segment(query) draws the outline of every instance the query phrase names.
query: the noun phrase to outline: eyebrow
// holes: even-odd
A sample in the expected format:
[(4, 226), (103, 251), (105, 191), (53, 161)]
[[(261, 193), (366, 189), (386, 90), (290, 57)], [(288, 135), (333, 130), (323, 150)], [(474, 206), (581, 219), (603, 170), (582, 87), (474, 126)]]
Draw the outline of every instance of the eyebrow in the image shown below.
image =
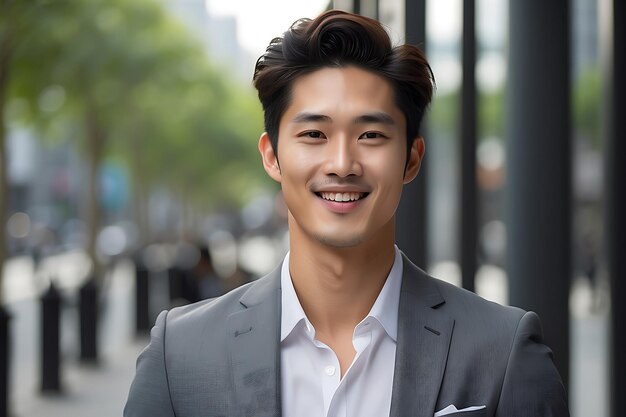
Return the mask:
[(392, 125), (392, 126), (396, 124), (395, 120), (388, 114), (384, 112), (373, 112), (369, 113), (359, 116), (354, 119), (354, 124), (371, 124), (376, 123), (388, 125)]
[[(353, 121), (354, 124), (369, 124), (378, 123), (392, 126), (396, 124), (395, 120), (388, 114), (384, 112), (373, 112), (358, 116)], [(293, 123), (322, 122), (327, 123), (332, 122), (332, 118), (326, 115), (306, 112), (302, 112), (297, 114), (292, 120)]]
[(296, 115), (292, 120), (293, 123), (297, 123), (318, 122), (325, 122), (327, 123), (333, 121), (330, 117), (325, 115), (306, 112), (301, 112)]

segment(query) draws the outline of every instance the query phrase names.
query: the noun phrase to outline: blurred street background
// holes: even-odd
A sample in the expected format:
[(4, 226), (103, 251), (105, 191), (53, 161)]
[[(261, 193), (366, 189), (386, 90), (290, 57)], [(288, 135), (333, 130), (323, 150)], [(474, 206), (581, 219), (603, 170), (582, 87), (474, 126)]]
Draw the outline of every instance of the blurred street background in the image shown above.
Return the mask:
[[(552, 336), (554, 323), (564, 331), (554, 340), (561, 373), (567, 378), (572, 417), (618, 417), (621, 410), (611, 410), (612, 330), (615, 324), (608, 236), (613, 227), (606, 217), (609, 210), (607, 160), (611, 155), (607, 100), (613, 88), (606, 65), (612, 43), (602, 41), (613, 20), (611, 0), (558, 1), (564, 13), (554, 20), (554, 28), (564, 27), (567, 54), (563, 63), (564, 113), (550, 110), (549, 121), (529, 135), (526, 147), (552, 159), (548, 141), (532, 141), (562, 124), (566, 132), (560, 157), (547, 172), (542, 162), (523, 164), (517, 157), (523, 143), (515, 96), (521, 89), (515, 52), (522, 16), (512, 0), (360, 0), (262, 0), (69, 0), (61, 2), (0, 0), (0, 234), (0, 355), (0, 416), (120, 416), (134, 374), (135, 358), (148, 341), (149, 328), (160, 310), (218, 295), (269, 272), (288, 249), (286, 210), (277, 186), (263, 172), (256, 145), (263, 128), (263, 114), (251, 84), (254, 64), (269, 42), (299, 17), (313, 17), (329, 7), (345, 8), (381, 19), (396, 42), (410, 41), (425, 49), (437, 81), (436, 97), (425, 121), (426, 163), (418, 183), (407, 189), (399, 214), (399, 245), (415, 262), (436, 277), (470, 289), (487, 299), (537, 310)], [(562, 252), (566, 268), (556, 273), (541, 260), (531, 260), (551, 273), (527, 274), (524, 288), (516, 255), (541, 244), (541, 238), (529, 244), (522, 235), (527, 226), (519, 212), (536, 210), (551, 222), (565, 224), (563, 244), (542, 249), (549, 254)], [(525, 192), (555, 178), (562, 167), (567, 167), (566, 187), (548, 188), (548, 198), (529, 201)], [(550, 65), (533, 56), (536, 80), (550, 76)], [(554, 299), (553, 309), (540, 311), (545, 304), (528, 302), (518, 294)], [(537, 185), (521, 186), (518, 180), (537, 175)], [(473, 104), (466, 106), (467, 84), (473, 85)], [(468, 131), (473, 132), (473, 148), (464, 148)], [(472, 33), (468, 34), (467, 5), (471, 8)], [(567, 209), (552, 215), (557, 200)], [(469, 74), (466, 51), (473, 51)], [(467, 180), (474, 187), (467, 198)], [(539, 86), (537, 94), (552, 94)], [(466, 155), (472, 162), (466, 175)]]

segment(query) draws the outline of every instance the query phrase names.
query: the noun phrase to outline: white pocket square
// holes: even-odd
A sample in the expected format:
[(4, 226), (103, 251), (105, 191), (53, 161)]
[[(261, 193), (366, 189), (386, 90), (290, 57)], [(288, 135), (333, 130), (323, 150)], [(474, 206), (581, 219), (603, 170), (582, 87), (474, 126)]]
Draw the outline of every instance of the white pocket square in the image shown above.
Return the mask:
[(477, 406), (473, 406), (461, 409), (457, 409), (455, 405), (450, 405), (439, 411), (434, 414), (434, 417), (439, 417), (456, 414), (457, 413), (475, 411), (480, 410), (486, 408), (486, 406), (485, 405)]

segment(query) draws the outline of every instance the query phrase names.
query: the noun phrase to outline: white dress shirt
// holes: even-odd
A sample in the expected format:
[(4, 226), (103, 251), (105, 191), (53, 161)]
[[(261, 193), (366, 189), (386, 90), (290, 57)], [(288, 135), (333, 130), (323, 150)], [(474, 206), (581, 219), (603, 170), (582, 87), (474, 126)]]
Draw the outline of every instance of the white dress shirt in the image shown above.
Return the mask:
[(396, 349), (398, 312), (402, 274), (402, 258), (396, 246), (394, 263), (385, 283), (368, 315), (355, 327), (352, 340), (356, 355), (351, 365), (342, 379), (338, 359), (334, 351), (315, 338), (316, 332), (304, 312), (294, 289), (289, 270), (289, 253), (283, 260), (281, 275), (282, 294), (281, 327), (281, 350), (282, 416), (287, 417), (379, 417), (388, 416), (390, 411)]

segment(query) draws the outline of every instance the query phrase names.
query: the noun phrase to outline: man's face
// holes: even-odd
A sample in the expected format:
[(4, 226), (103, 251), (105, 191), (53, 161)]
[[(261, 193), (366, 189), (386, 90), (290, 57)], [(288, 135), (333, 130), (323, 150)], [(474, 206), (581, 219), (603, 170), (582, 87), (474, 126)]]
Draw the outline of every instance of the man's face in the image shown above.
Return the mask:
[(424, 150), (423, 140), (418, 137), (413, 145), (406, 171), (406, 121), (400, 109), (395, 105), (392, 87), (384, 78), (356, 67), (324, 68), (297, 78), (292, 87), (292, 100), (280, 121), (278, 147), (279, 162), (275, 156), (266, 133), (262, 135), (259, 145), (265, 168), (269, 175), (281, 184), (285, 201), (290, 213), (290, 227), (323, 244), (335, 247), (352, 247), (386, 233), (393, 233), (395, 212), (400, 199), (403, 184), (410, 182), (417, 174)]

